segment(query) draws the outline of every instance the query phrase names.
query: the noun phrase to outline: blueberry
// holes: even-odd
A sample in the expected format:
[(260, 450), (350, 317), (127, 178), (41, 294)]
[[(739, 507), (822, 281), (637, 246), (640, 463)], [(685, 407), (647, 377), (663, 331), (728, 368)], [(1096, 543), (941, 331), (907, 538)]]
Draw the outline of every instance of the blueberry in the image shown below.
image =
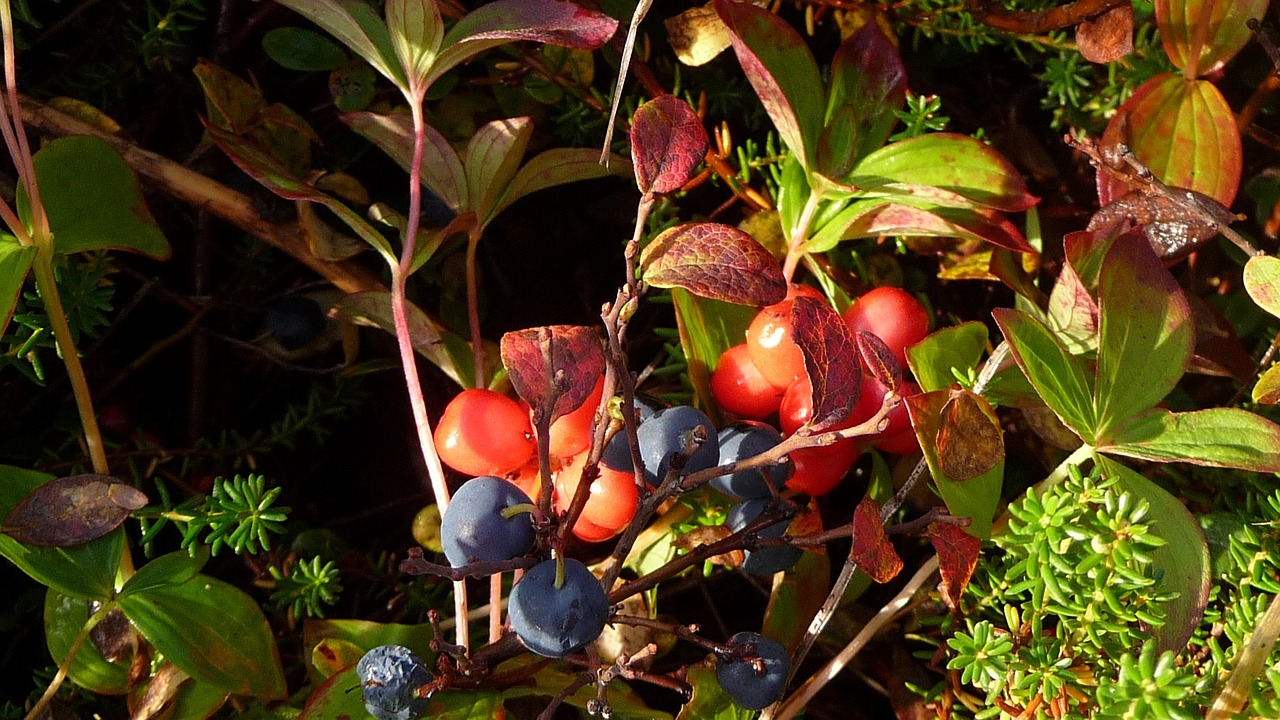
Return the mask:
[(324, 329), (326, 321), (324, 311), (314, 299), (303, 296), (294, 295), (281, 298), (273, 303), (266, 309), (264, 320), (266, 327), (278, 343), (287, 350), (295, 350), (305, 345), (320, 334)]
[[(777, 430), (764, 423), (753, 421), (743, 421), (723, 427), (718, 434), (720, 448), (721, 462), (735, 462), (748, 459), (772, 449), (782, 442), (783, 438)], [(711, 482), (713, 486), (725, 493), (741, 498), (754, 498), (771, 496), (769, 480), (775, 488), (781, 488), (793, 472), (794, 466), (788, 459), (785, 463), (777, 463), (755, 469), (745, 470), (714, 478)]]
[[(601, 458), (601, 463), (611, 469), (628, 472), (633, 470), (633, 465), (625, 431), (620, 428), (610, 439), (606, 445)], [(655, 398), (644, 394), (636, 394), (635, 399), (635, 405), (637, 424), (637, 428), (667, 406)]]
[(453, 567), (461, 567), (473, 562), (494, 562), (507, 560), (526, 554), (532, 546), (535, 538), (531, 513), (518, 512), (510, 517), (503, 517), (503, 510), (516, 505), (532, 503), (531, 499), (520, 489), (508, 481), (492, 476), (481, 476), (465, 482), (454, 495), (441, 520), (441, 539), (447, 559)]
[(379, 720), (408, 720), (421, 714), (429, 704), (429, 693), (422, 690), (433, 681), (433, 676), (420, 657), (407, 648), (399, 645), (382, 645), (374, 648), (364, 655), (358, 663), (356, 669), (361, 682), (364, 702), (368, 712)]
[(556, 588), (556, 560), (547, 560), (532, 568), (514, 585), (509, 597), (509, 617), (513, 630), (528, 649), (543, 657), (562, 658), (595, 641), (602, 632), (609, 615), (608, 601), (599, 581), (580, 561), (565, 558), (563, 584)]
[[(748, 573), (759, 575), (769, 575), (788, 569), (798, 561), (803, 551), (797, 547), (783, 546), (744, 551), (745, 558), (742, 567)], [(736, 532), (755, 520), (765, 509), (770, 502), (770, 498), (754, 498), (742, 502), (730, 509), (726, 523), (732, 531)], [(758, 538), (774, 538), (782, 536), (786, 531), (789, 524), (789, 520), (782, 520), (757, 532)]]
[(781, 695), (790, 667), (790, 655), (781, 644), (771, 639), (752, 632), (740, 632), (729, 639), (729, 645), (739, 648), (754, 646), (754, 651), (746, 650), (749, 654), (758, 659), (763, 667), (758, 667), (752, 659), (740, 659), (736, 657), (722, 658), (717, 662), (716, 677), (721, 686), (740, 707), (750, 710), (760, 710), (775, 702)]
[(677, 406), (658, 411), (638, 428), (637, 434), (647, 479), (652, 484), (658, 484), (666, 475), (672, 457), (693, 446), (693, 433), (700, 427), (706, 441), (691, 454), (681, 472), (688, 474), (716, 466), (719, 462), (719, 441), (714, 427), (704, 413), (690, 406)]

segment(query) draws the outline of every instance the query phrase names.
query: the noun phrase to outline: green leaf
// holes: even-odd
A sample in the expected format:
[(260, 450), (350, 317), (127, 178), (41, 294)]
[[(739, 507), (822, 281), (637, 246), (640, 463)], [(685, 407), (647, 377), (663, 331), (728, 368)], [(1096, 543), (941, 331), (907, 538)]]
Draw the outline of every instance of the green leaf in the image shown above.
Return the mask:
[(913, 235), (986, 241), (1019, 252), (1029, 252), (1034, 250), (1014, 225), (993, 211), (942, 207), (925, 203), (913, 198), (904, 198), (902, 202), (892, 202), (882, 197), (851, 202), (828, 220), (819, 219), (814, 223), (818, 229), (802, 248), (809, 253), (825, 252), (833, 248), (842, 240), (885, 235)]
[(729, 31), (732, 44), (743, 70), (786, 146), (805, 169), (813, 168), (819, 133), (822, 128), (825, 94), (817, 65), (807, 43), (792, 27), (767, 9), (731, 0), (716, 0), (714, 7)]
[[(467, 174), (457, 153), (446, 139), (430, 125), (424, 125), (424, 144), (421, 171), (422, 183), (456, 213), (472, 208), (473, 197), (469, 194)], [(344, 114), (340, 117), (347, 125), (380, 148), (405, 171), (409, 172), (412, 162), (414, 137), (412, 119), (406, 114), (383, 115), (362, 111)]]
[(434, 0), (388, 0), (385, 5), (386, 22), (393, 48), (411, 87), (424, 94), (427, 88), (426, 81), (443, 40), (444, 29), (439, 10)]
[(723, 689), (716, 678), (714, 668), (694, 667), (687, 672), (686, 680), (693, 689), (692, 698), (682, 708), (675, 720), (751, 720), (757, 716), (757, 712), (746, 710), (737, 705)]
[(850, 159), (858, 160), (883, 146), (898, 121), (895, 111), (900, 110), (905, 100), (907, 88), (906, 70), (896, 47), (877, 22), (867, 22), (856, 32), (844, 41), (832, 59), (825, 128), (830, 132), (834, 120), (843, 108), (850, 108), (853, 116), (849, 133), (856, 143)]
[[(1215, 85), (1207, 80), (1187, 80), (1178, 74), (1166, 73), (1150, 79), (1126, 101), (1104, 131), (1100, 146), (1109, 147), (1123, 142), (1160, 179), (1170, 186), (1200, 192), (1230, 207), (1235, 196), (1242, 171), (1243, 153), (1234, 113)], [(1124, 194), (1128, 190), (1118, 181), (1102, 173), (1099, 184), (1101, 198), (1105, 203)]]
[(1176, 414), (1159, 408), (1140, 414), (1113, 431), (1107, 442), (1098, 446), (1099, 451), (1158, 462), (1186, 462), (1197, 465), (1226, 467), (1264, 472), (1280, 472), (1280, 426), (1251, 412), (1234, 408), (1217, 408)]
[(533, 130), (531, 117), (519, 117), (492, 121), (480, 127), (469, 141), (464, 163), (469, 194), (481, 228), (485, 228), (492, 219), (520, 165)]
[[(414, 304), (409, 302), (408, 311), (410, 338), (415, 350), (439, 368), (462, 387), (472, 387), (474, 383), (473, 370), (468, 343), (446, 329)], [(380, 328), (389, 333), (395, 333), (389, 293), (369, 291), (345, 296), (335, 303), (333, 309), (337, 316), (357, 324)], [(454, 350), (465, 353), (465, 358), (461, 358)], [(460, 344), (451, 344), (451, 338), (456, 338)]]
[[(130, 250), (157, 259), (168, 259), (171, 249), (147, 207), (138, 180), (132, 169), (110, 145), (101, 139), (85, 136), (69, 136), (52, 140), (33, 156), (40, 194), (54, 237), (54, 251), (67, 254), (102, 249)], [(31, 207), (23, 185), (19, 185), (17, 193), (18, 214), (30, 225)]]
[(12, 317), (20, 294), (36, 254), (35, 247), (24, 247), (12, 235), (0, 234), (0, 334), (4, 333)]
[(672, 288), (670, 292), (674, 304), (681, 345), (687, 360), (689, 378), (699, 399), (699, 405), (710, 413), (716, 408), (710, 389), (710, 375), (723, 352), (734, 345), (743, 343), (747, 329), (758, 310), (753, 307), (699, 297), (682, 288)]
[(362, 693), (358, 691), (362, 682), (353, 665), (342, 672), (336, 673), (321, 683), (311, 692), (301, 713), (297, 716), (297, 720), (350, 720), (369, 717), (369, 712), (365, 709)]
[(347, 55), (340, 47), (324, 36), (305, 28), (289, 27), (279, 27), (269, 31), (263, 36), (262, 47), (267, 56), (286, 69), (305, 72), (312, 71), (332, 71), (342, 66), (347, 60)]
[[(1156, 0), (1154, 4), (1161, 41), (1170, 60), (1179, 69), (1188, 70), (1193, 60), (1196, 64), (1192, 74), (1202, 77), (1216, 72), (1242, 49), (1251, 36), (1245, 20), (1265, 17), (1269, 0)], [(1203, 32), (1205, 23), (1210, 26), (1202, 45), (1198, 46), (1194, 39), (1198, 32)]]
[(988, 470), (972, 478), (955, 481), (945, 473), (938, 449), (939, 434), (943, 427), (943, 411), (951, 394), (943, 389), (910, 396), (904, 400), (922, 451), (938, 490), (951, 515), (968, 518), (972, 521), (966, 530), (972, 535), (981, 539), (989, 539), (992, 529), (992, 521), (1001, 496), (1005, 463), (1003, 458)]
[(975, 320), (934, 332), (915, 345), (907, 349), (908, 363), (917, 382), (925, 392), (941, 390), (951, 386), (955, 381), (954, 369), (963, 374), (976, 367), (986, 347), (988, 336), (986, 325)]
[(1280, 259), (1266, 254), (1250, 258), (1243, 269), (1243, 282), (1249, 295), (1263, 310), (1276, 317), (1280, 317)]
[[(55, 663), (61, 663), (91, 615), (89, 600), (70, 596), (50, 587), (46, 593), (44, 607), (44, 630), (47, 647)], [(94, 693), (108, 695), (118, 695), (126, 693), (129, 688), (128, 674), (130, 662), (127, 658), (112, 662), (106, 659), (92, 642), (86, 641), (80, 647), (69, 668), (69, 677), (74, 683)]]
[(1048, 407), (1069, 427), (1086, 440), (1093, 437), (1096, 421), (1092, 401), (1092, 388), (1081, 362), (1067, 351), (1047, 327), (1027, 313), (1007, 308), (997, 308), (992, 314), (1009, 344), (1017, 364)]
[(198, 574), (176, 585), (153, 586), (119, 598), (120, 606), (132, 623), (152, 645), (176, 666), (192, 677), (237, 694), (267, 699), (283, 699), (288, 691), (271, 629), (256, 602), (237, 587), (211, 577)]
[(402, 70), (385, 23), (368, 5), (360, 0), (281, 0), (280, 4), (297, 12), (327, 31), (348, 48), (361, 57), (398, 87), (407, 90), (408, 82)]
[[(115, 578), (124, 547), (124, 532), (118, 528), (110, 533), (87, 544), (63, 548), (30, 546), (20, 542), (6, 535), (0, 534), (0, 553), (25, 573), (40, 583), (75, 597), (106, 600), (115, 592)], [(16, 505), (34, 489), (52, 480), (49, 475), (0, 464), (0, 517), (8, 515)]]
[(120, 590), (119, 595), (123, 596), (147, 592), (153, 589), (187, 582), (202, 570), (209, 557), (208, 547), (202, 546), (194, 558), (185, 549), (169, 553), (156, 558), (139, 568)]
[[(401, 645), (409, 648), (419, 655), (429, 665), (433, 665), (435, 656), (430, 650), (430, 643), (433, 637), (430, 625), (425, 623), (415, 625), (344, 619), (326, 619), (322, 620), (308, 620), (303, 627), (303, 647), (309, 659), (317, 647), (323, 643), (341, 643), (356, 646), (360, 655), (379, 645)], [(309, 670), (317, 669), (309, 666)]]
[(1099, 281), (1100, 331), (1095, 383), (1096, 434), (1103, 438), (1109, 430), (1132, 416), (1149, 409), (1165, 398), (1185, 372), (1193, 346), (1193, 326), (1190, 306), (1181, 289), (1146, 242), (1115, 242), (1104, 261)]
[(1261, 375), (1254, 387), (1251, 396), (1253, 401), (1261, 404), (1272, 405), (1280, 403), (1280, 365), (1274, 365)]
[(189, 677), (179, 687), (171, 705), (172, 714), (168, 716), (170, 720), (207, 720), (225, 703), (229, 695), (226, 690)]
[[(558, 665), (546, 665), (532, 674), (530, 679), (503, 689), (503, 698), (514, 698), (532, 696), (553, 696), (565, 688), (579, 677), (578, 673), (568, 672)], [(624, 682), (616, 681), (609, 685), (608, 701), (613, 720), (670, 720), (671, 716), (665, 712), (647, 707), (640, 697)], [(495, 674), (509, 674), (519, 677), (528, 676), (527, 667), (543, 662), (527, 653), (522, 656), (501, 664), (495, 670)], [(597, 698), (597, 689), (589, 683), (564, 700), (566, 704), (584, 711), (591, 702)], [(426, 715), (431, 717), (429, 708)]]
[(607, 164), (600, 163), (598, 149), (574, 148), (553, 148), (540, 153), (532, 158), (520, 168), (510, 183), (501, 199), (492, 210), (492, 214), (496, 215), (520, 198), (540, 190), (581, 180), (587, 180), (610, 176), (629, 177), (632, 171), (631, 160), (612, 153)]
[(968, 136), (950, 133), (931, 133), (888, 145), (867, 155), (854, 169), (846, 182), (869, 194), (882, 193), (889, 197), (923, 191), (917, 188), (936, 188), (964, 200), (973, 208), (987, 208), (1010, 212), (1024, 211), (1036, 204), (1039, 199), (1029, 193), (1019, 173), (1003, 156), (989, 146)]
[(1210, 582), (1210, 554), (1204, 535), (1196, 519), (1179, 499), (1138, 473), (1109, 458), (1101, 457), (1099, 461), (1106, 475), (1118, 477), (1120, 488), (1146, 501), (1150, 509), (1146, 518), (1154, 533), (1165, 541), (1164, 545), (1151, 551), (1153, 568), (1160, 581), (1159, 592), (1176, 591), (1179, 596), (1163, 607), (1168, 614), (1166, 624), (1152, 631), (1161, 652), (1168, 650), (1176, 653), (1182, 650), (1202, 617), (1209, 598)]

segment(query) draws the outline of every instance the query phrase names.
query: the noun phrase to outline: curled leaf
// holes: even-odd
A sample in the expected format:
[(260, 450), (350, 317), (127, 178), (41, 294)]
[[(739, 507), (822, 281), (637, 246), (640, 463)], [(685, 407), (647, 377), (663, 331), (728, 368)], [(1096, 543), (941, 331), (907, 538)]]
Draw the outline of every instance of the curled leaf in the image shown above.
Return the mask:
[(943, 602), (954, 611), (958, 606), (960, 597), (968, 583), (976, 566), (981, 548), (981, 540), (968, 533), (960, 526), (950, 523), (935, 522), (928, 526), (927, 533), (939, 557), (939, 569), (942, 580), (940, 587)]
[(106, 475), (84, 474), (56, 479), (38, 487), (21, 500), (0, 525), (0, 531), (21, 542), (37, 546), (60, 547), (80, 545), (105, 535), (123, 523), (130, 512), (147, 505), (147, 498), (141, 491)]
[(630, 133), (632, 157), (637, 184), (643, 193), (668, 193), (677, 189), (690, 179), (694, 169), (702, 160), (708, 145), (707, 135), (699, 117), (686, 102), (673, 95), (662, 95), (642, 105), (634, 114)]
[(639, 258), (644, 280), (651, 285), (664, 288), (680, 287), (702, 297), (744, 305), (764, 306), (781, 301), (786, 296), (786, 283), (777, 260), (757, 241), (745, 232), (731, 226), (717, 223), (690, 223), (671, 228), (663, 232), (647, 245)]
[(952, 390), (950, 398), (943, 406), (941, 414), (941, 423), (937, 433), (936, 446), (940, 464), (945, 474), (952, 480), (966, 480), (980, 476), (990, 470), (1004, 459), (1003, 436), (994, 412), (983, 398), (968, 390)]
[(903, 562), (885, 533), (880, 516), (880, 506), (869, 497), (865, 497), (855, 509), (853, 519), (853, 532), (851, 557), (858, 565), (860, 569), (877, 582), (885, 583), (893, 579), (902, 569)]
[(538, 327), (506, 333), (501, 340), (500, 349), (502, 359), (516, 391), (536, 412), (549, 413), (551, 421), (580, 407), (590, 394), (605, 370), (605, 357), (598, 333), (591, 327), (562, 325)]
[(1135, 190), (1105, 205), (1090, 220), (1088, 230), (1100, 230), (1111, 224), (1129, 220), (1141, 225), (1151, 245), (1162, 260), (1172, 260), (1190, 253), (1217, 235), (1219, 225), (1231, 224), (1235, 218), (1228, 210), (1215, 200), (1201, 193), (1188, 190), (1174, 190), (1182, 197), (1176, 198)]
[(812, 297), (796, 296), (791, 311), (794, 340), (801, 350), (812, 389), (812, 427), (816, 432), (835, 425), (847, 418), (856, 404), (861, 391), (861, 374), (854, 341), (848, 326), (834, 310), (823, 302)]

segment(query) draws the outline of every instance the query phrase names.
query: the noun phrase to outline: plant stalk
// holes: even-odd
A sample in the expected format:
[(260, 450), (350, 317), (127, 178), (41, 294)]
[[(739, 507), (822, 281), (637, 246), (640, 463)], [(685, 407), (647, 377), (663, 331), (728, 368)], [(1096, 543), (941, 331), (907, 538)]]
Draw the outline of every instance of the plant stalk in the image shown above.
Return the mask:
[(88, 619), (69, 647), (66, 656), (59, 665), (57, 672), (41, 697), (27, 714), (23, 720), (35, 720), (44, 714), (48, 706), (68, 674), (70, 667), (76, 656), (93, 629), (117, 604), (112, 600), (103, 603), (101, 607), (92, 615)]
[(803, 253), (800, 249), (808, 238), (809, 230), (822, 199), (821, 194), (811, 191), (796, 225), (792, 230), (788, 245), (788, 249), (783, 268), (783, 275), (787, 282), (791, 282)]

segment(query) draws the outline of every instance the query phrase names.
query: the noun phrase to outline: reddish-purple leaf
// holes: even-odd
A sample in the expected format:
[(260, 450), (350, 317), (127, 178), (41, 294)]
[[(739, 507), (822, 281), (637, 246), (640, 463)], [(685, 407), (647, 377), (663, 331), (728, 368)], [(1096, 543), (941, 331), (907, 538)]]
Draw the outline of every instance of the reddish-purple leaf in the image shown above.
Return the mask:
[(786, 296), (786, 283), (777, 260), (749, 234), (731, 226), (717, 223), (689, 223), (668, 229), (652, 240), (641, 253), (640, 262), (644, 280), (651, 285), (665, 288), (682, 287), (699, 296), (744, 305), (764, 306), (781, 301)]
[(847, 418), (858, 401), (861, 387), (861, 371), (858, 359), (858, 351), (849, 328), (837, 312), (820, 300), (804, 296), (796, 296), (791, 309), (792, 337), (802, 351), (812, 390), (812, 429), (819, 431), (839, 423)]
[(951, 523), (930, 523), (927, 530), (930, 540), (939, 556), (939, 569), (942, 581), (940, 587), (943, 602), (953, 611), (958, 607), (960, 598), (971, 577), (976, 565), (981, 548), (981, 540), (971, 535), (959, 526)]
[(887, 389), (895, 392), (899, 391), (902, 383), (902, 368), (896, 356), (883, 340), (877, 335), (867, 331), (859, 330), (854, 337), (863, 364), (877, 381)]
[(85, 474), (55, 479), (36, 488), (18, 503), (0, 525), (0, 531), (21, 542), (36, 546), (64, 547), (84, 544), (105, 535), (120, 525), (131, 512), (146, 505), (147, 499), (143, 493), (132, 486), (105, 475)]
[(1078, 50), (1085, 59), (1095, 63), (1106, 63), (1120, 60), (1133, 51), (1134, 16), (1132, 3), (1125, 2), (1108, 10), (1100, 15), (1082, 21), (1076, 28), (1076, 39)]
[(858, 160), (884, 145), (898, 120), (894, 112), (903, 106), (907, 89), (906, 72), (897, 48), (876, 22), (869, 22), (843, 42), (832, 60), (828, 107), (838, 110), (843, 107), (854, 108), (853, 137), (856, 141), (852, 158)]
[(940, 426), (937, 431), (936, 446), (939, 462), (943, 471), (950, 479), (960, 481), (972, 479), (989, 471), (1004, 459), (1005, 452), (1001, 428), (993, 410), (985, 399), (970, 390), (950, 390), (950, 397), (941, 410)]
[(888, 583), (902, 570), (903, 562), (885, 533), (880, 516), (880, 506), (868, 496), (861, 501), (854, 511), (852, 545), (850, 555), (860, 569), (878, 583)]
[(641, 106), (633, 116), (630, 134), (632, 157), (637, 184), (643, 193), (668, 193), (677, 189), (690, 179), (694, 170), (704, 157), (708, 144), (707, 134), (698, 116), (686, 102), (673, 95), (662, 95)]
[(532, 328), (505, 333), (500, 342), (501, 357), (517, 394), (537, 412), (550, 413), (551, 421), (580, 407), (590, 394), (605, 371), (605, 358), (599, 333), (592, 327), (563, 325)]

